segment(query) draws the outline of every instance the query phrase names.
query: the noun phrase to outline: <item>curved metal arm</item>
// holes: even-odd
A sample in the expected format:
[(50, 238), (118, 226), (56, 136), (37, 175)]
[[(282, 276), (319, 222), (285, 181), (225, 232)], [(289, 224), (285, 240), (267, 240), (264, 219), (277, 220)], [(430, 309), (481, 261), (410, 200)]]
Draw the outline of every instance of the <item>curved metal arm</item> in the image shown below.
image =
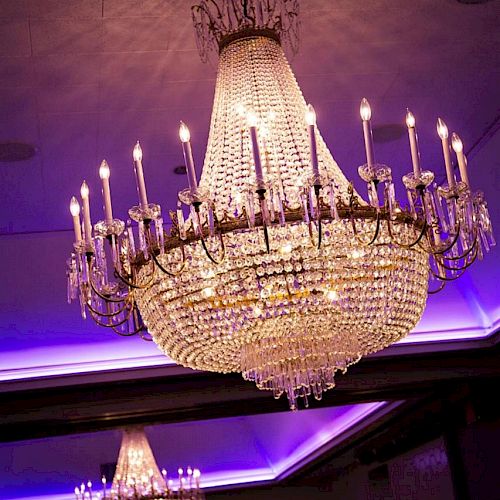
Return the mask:
[(116, 267), (114, 269), (114, 275), (119, 279), (126, 285), (130, 287), (130, 288), (143, 290), (150, 287), (154, 279), (154, 265), (153, 261), (149, 261), (152, 266), (152, 272), (149, 277), (149, 281), (147, 281), (147, 283), (143, 285), (138, 285), (129, 281), (129, 280), (122, 276)]
[(380, 231), (381, 223), (380, 214), (377, 210), (376, 221), (376, 227), (373, 236), (368, 243), (361, 238), (358, 231), (352, 211), (350, 213), (350, 219), (353, 232), (356, 238), (362, 245), (369, 246), (373, 245), (377, 239)]
[(92, 278), (92, 274), (90, 271), (89, 276), (89, 281), (92, 291), (100, 298), (104, 300), (109, 303), (120, 303), (126, 301), (128, 297), (128, 294), (125, 296), (121, 298), (112, 298), (111, 296), (107, 296), (98, 290)]
[(182, 260), (180, 269), (176, 272), (173, 272), (168, 270), (160, 263), (158, 258), (155, 253), (156, 252), (151, 252), (153, 259), (154, 262), (159, 269), (164, 273), (172, 277), (176, 277), (180, 275), (183, 271), (185, 268), (187, 262), (185, 254), (185, 249), (183, 244), (181, 247)]
[(422, 239), (426, 233), (428, 226), (425, 220), (423, 222), (422, 228), (419, 235), (415, 241), (409, 244), (402, 243), (395, 238), (392, 227), (392, 222), (389, 217), (387, 219), (388, 229), (389, 235), (392, 241), (397, 245), (403, 248), (410, 249), (419, 244)]
[(115, 317), (119, 315), (124, 311), (129, 308), (133, 306), (128, 302), (124, 302), (126, 303), (120, 308), (116, 311), (111, 313), (107, 313), (101, 312), (96, 309), (92, 306), (91, 306), (89, 302), (86, 302), (86, 306), (90, 309), (89, 310), (98, 316), (104, 318), (111, 318)]
[(451, 250), (456, 243), (459, 237), (460, 233), (460, 223), (458, 223), (458, 226), (454, 237), (452, 242), (445, 248), (441, 250), (437, 250), (435, 251), (424, 249), (429, 253), (435, 255), (442, 255)]
[(123, 324), (129, 320), (133, 307), (130, 307), (129, 311), (125, 318), (117, 323), (106, 323), (102, 322), (99, 318), (99, 313), (96, 311), (87, 303), (86, 305), (91, 315), (93, 320), (95, 321), (97, 325), (110, 328), (115, 328)]
[(439, 286), (437, 289), (433, 290), (428, 290), (428, 293), (429, 295), (436, 294), (443, 290), (447, 282), (444, 280), (438, 280), (440, 281)]
[(202, 231), (201, 232), (200, 240), (202, 244), (202, 246), (207, 256), (215, 265), (219, 265), (220, 264), (224, 261), (225, 257), (225, 245), (223, 240), (223, 236), (221, 232), (219, 232), (219, 237), (221, 245), (222, 252), (222, 256), (220, 260), (216, 260), (208, 249)]

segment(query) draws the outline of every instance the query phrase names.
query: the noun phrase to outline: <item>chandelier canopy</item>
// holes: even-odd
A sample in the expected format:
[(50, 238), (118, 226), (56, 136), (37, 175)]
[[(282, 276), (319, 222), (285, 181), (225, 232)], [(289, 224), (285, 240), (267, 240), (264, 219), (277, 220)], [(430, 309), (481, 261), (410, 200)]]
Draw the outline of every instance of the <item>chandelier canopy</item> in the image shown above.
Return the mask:
[[(172, 228), (166, 233), (159, 205), (148, 203), (139, 142), (133, 153), (140, 203), (128, 212), (137, 227), (112, 217), (108, 164), (103, 162), (100, 169), (105, 205), (105, 219), (91, 226), (87, 184), (82, 185), (83, 236), (77, 199), (71, 201), (76, 241), (68, 270), (70, 299), (79, 297), (83, 315), (90, 314), (98, 324), (112, 328), (122, 335), (140, 334), (145, 339), (150, 335), (159, 348), (179, 364), (197, 369), (221, 372), (239, 372), (262, 389), (271, 390), (276, 398), (285, 392), (292, 410), (300, 397), (307, 407), (309, 395), (321, 400), (322, 392), (334, 386), (336, 372), (408, 335), (422, 316), (428, 292), (437, 293), (447, 281), (456, 279), (495, 242), (484, 196), (471, 190), (462, 142), (455, 133), (451, 139), (460, 170), (460, 180), (455, 180), (446, 125), (438, 120), (448, 184), (436, 187), (433, 173), (421, 169), (414, 116), (410, 111), (406, 114), (413, 170), (403, 178), (408, 200), (405, 207), (397, 201), (390, 167), (375, 163), (371, 130), (371, 107), (365, 98), (360, 108), (367, 162), (358, 170), (368, 189), (368, 201), (362, 200), (342, 173), (317, 129), (314, 109), (307, 105), (283, 51), (282, 40), (294, 49), (298, 40), (298, 0), (202, 1), (192, 9), (202, 59), (218, 47), (219, 64), (207, 151), (199, 185), (192, 154), (189, 129), (181, 122), (180, 133), (190, 187), (180, 192), (177, 212), (171, 212)], [(190, 210), (186, 218), (181, 203)]]
[(203, 500), (205, 496), (200, 488), (200, 470), (188, 467), (185, 474), (182, 468), (178, 468), (176, 481), (167, 478), (167, 471), (164, 469), (160, 472), (143, 428), (132, 427), (124, 430), (117, 464), (111, 487), (107, 487), (106, 477), (102, 477), (102, 492), (92, 490), (92, 483), (82, 484), (74, 490), (76, 500), (90, 500), (94, 497), (100, 500), (126, 500), (130, 499), (139, 500), (158, 500), (162, 499), (179, 500)]

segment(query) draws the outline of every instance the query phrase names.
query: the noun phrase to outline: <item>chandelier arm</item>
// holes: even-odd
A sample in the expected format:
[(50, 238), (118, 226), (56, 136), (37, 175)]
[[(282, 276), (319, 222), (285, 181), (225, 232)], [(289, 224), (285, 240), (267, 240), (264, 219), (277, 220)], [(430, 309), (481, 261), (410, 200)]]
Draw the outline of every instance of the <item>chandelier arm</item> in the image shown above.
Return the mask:
[(458, 256), (454, 257), (452, 256), (450, 257), (443, 255), (442, 256), (444, 260), (455, 262), (455, 261), (459, 261), (464, 259), (469, 255), (470, 255), (473, 250), (475, 250), (478, 241), (477, 236), (476, 236), (471, 246), (462, 254)]
[[(443, 255), (454, 247), (459, 237), (460, 233), (460, 223), (458, 223), (458, 226), (455, 234), (451, 243), (445, 248), (441, 250), (432, 251), (432, 250), (425, 250), (427, 251), (433, 255)], [(452, 259), (455, 260), (457, 259)]]
[(152, 268), (153, 270), (150, 276), (148, 276), (149, 280), (145, 285), (138, 285), (129, 281), (128, 279), (122, 276), (116, 267), (114, 269), (114, 275), (123, 282), (123, 283), (131, 288), (135, 289), (142, 290), (149, 288), (153, 282), (154, 278), (154, 262), (150, 261), (151, 264), (153, 264)]
[(119, 298), (113, 298), (109, 295), (106, 295), (99, 291), (95, 285), (95, 284), (91, 276), (92, 274), (93, 273), (88, 273), (90, 274), (89, 278), (89, 282), (92, 290), (98, 297), (104, 300), (109, 303), (120, 303), (126, 301), (128, 297), (128, 293), (126, 297)]
[(373, 236), (368, 243), (361, 238), (358, 231), (355, 220), (354, 215), (351, 209), (349, 216), (354, 235), (359, 242), (360, 243), (365, 246), (370, 246), (374, 244), (377, 239), (380, 231), (381, 221), (379, 212), (377, 212), (376, 217), (376, 227)]
[(122, 307), (118, 310), (112, 313), (107, 313), (101, 312), (96, 309), (93, 307), (87, 302), (86, 304), (87, 306), (92, 312), (100, 317), (105, 318), (112, 318), (117, 316), (127, 309), (134, 306), (128, 302), (125, 303), (123, 307)]
[[(132, 331), (123, 332), (118, 329), (119, 325), (111, 327), (115, 333), (116, 333), (121, 336), (126, 337), (130, 337), (139, 334), (143, 330), (145, 325), (141, 324), (140, 326)], [(152, 339), (144, 337), (142, 334), (140, 335), (143, 340), (151, 341)]]
[(426, 233), (428, 226), (426, 220), (423, 221), (421, 230), (419, 235), (415, 241), (409, 244), (402, 243), (395, 238), (390, 217), (385, 220), (387, 220), (388, 230), (391, 241), (397, 245), (402, 248), (410, 249), (419, 244), (422, 239)]
[(442, 262), (438, 262), (447, 270), (454, 271), (459, 271), (464, 270), (471, 266), (473, 264), (477, 257), (477, 241), (476, 239), (473, 245), (474, 252), (470, 260), (466, 259), (464, 259), (464, 265), (457, 267), (453, 267), (445, 264), (444, 261), (444, 257)]
[(93, 320), (100, 326), (111, 328), (117, 327), (123, 324), (129, 320), (133, 307), (133, 306), (130, 307), (128, 313), (125, 318), (117, 323), (105, 323), (100, 320), (101, 314), (90, 306), (91, 305), (87, 304), (87, 308), (88, 308)]
[(215, 265), (219, 265), (224, 261), (226, 253), (225, 252), (225, 246), (222, 232), (219, 232), (219, 237), (221, 245), (222, 252), (222, 256), (220, 260), (216, 260), (212, 255), (207, 246), (206, 243), (205, 239), (202, 233), (201, 232), (200, 239), (201, 243), (204, 250), (207, 256)]
[(433, 276), (437, 279), (441, 281), (451, 282), (456, 280), (460, 278), (465, 272), (466, 269), (462, 269), (459, 273), (458, 275), (450, 277), (446, 276), (441, 276), (437, 273), (431, 268), (430, 270)]
[(431, 294), (436, 294), (443, 290), (447, 282), (448, 281), (443, 280), (439, 280), (439, 284), (438, 288), (434, 290), (429, 290), (428, 288), (428, 294), (433, 295)]
[(158, 257), (157, 257), (155, 252), (151, 252), (152, 254), (153, 259), (157, 267), (164, 273), (172, 277), (176, 277), (180, 275), (184, 270), (186, 266), (187, 262), (185, 255), (185, 252), (184, 245), (181, 246), (182, 260), (180, 269), (176, 272), (173, 272), (168, 270), (159, 262)]

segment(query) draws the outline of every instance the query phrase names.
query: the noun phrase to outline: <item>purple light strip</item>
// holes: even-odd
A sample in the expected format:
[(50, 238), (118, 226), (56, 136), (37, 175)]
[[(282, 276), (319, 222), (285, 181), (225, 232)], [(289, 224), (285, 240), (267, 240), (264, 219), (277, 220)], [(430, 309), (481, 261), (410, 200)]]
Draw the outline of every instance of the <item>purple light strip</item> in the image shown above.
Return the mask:
[[(95, 344), (76, 349), (72, 353), (72, 362), (60, 362), (68, 358), (68, 351), (59, 347), (49, 348), (33, 349), (29, 355), (26, 353), (9, 367), (9, 359), (4, 359), (0, 364), (7, 367), (0, 370), (0, 382), (21, 380), (68, 375), (73, 375), (136, 368), (171, 366), (176, 364), (165, 355), (155, 352), (151, 354), (145, 350), (143, 355), (137, 357), (137, 348), (136, 344), (127, 349), (119, 349), (118, 357), (103, 358), (103, 353), (116, 353), (117, 347), (115, 342), (103, 344)], [(394, 344), (395, 347), (406, 345), (421, 345), (445, 342), (453, 343), (463, 341), (484, 339), (495, 333), (500, 325), (500, 318), (488, 327), (474, 327), (461, 329), (414, 333)], [(15, 366), (24, 363), (28, 359), (43, 359), (46, 364), (37, 366)]]

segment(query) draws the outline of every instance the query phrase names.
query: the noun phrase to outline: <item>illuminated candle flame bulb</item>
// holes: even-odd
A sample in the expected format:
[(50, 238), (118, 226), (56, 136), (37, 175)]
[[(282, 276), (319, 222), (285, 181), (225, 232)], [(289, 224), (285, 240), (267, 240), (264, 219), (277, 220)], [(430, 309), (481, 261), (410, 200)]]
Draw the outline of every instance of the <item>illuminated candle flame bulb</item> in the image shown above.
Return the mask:
[(105, 485), (107, 481), (105, 476), (103, 476), (101, 480), (103, 485)]
[(406, 124), (408, 128), (414, 128), (416, 123), (414, 115), (408, 110), (406, 114)]
[(167, 475), (167, 473), (166, 469), (163, 468), (161, 472), (163, 476), (164, 477), (168, 476)]
[(92, 482), (90, 481), (88, 481), (87, 486), (89, 489), (92, 488)]
[(73, 217), (75, 217), (79, 216), (80, 212), (80, 205), (77, 199), (73, 196), (70, 201), (70, 212)]
[(74, 489), (75, 495), (79, 495), (80, 491), (78, 487), (75, 487), (75, 491)]
[(135, 146), (134, 145), (133, 154), (133, 160), (137, 162), (138, 161), (142, 161), (143, 156), (142, 149), (138, 140)]
[(362, 120), (365, 121), (369, 121), (371, 118), (371, 108), (369, 103), (367, 99), (363, 98), (360, 105), (360, 115)]
[(181, 476), (183, 475), (183, 470), (184, 469), (180, 468), (178, 470), (178, 475)]
[(89, 195), (89, 189), (87, 184), (84, 180), (81, 186), (80, 192), (82, 199), (88, 199)]
[(100, 166), (99, 171), (99, 175), (102, 180), (107, 179), (109, 179), (110, 175), (110, 170), (109, 166), (106, 161), (107, 160), (103, 160)]
[(439, 136), (442, 140), (444, 140), (448, 138), (448, 128), (445, 123), (441, 118), (438, 118), (437, 123), (437, 132)]
[(195, 478), (199, 478), (201, 474), (199, 469), (194, 469), (193, 472), (193, 477)]
[(463, 150), (463, 145), (462, 141), (458, 135), (459, 134), (453, 133), (451, 143), (452, 141), (452, 147), (456, 154), (457, 153), (461, 153)]
[(256, 114), (252, 111), (249, 111), (247, 114), (247, 122), (249, 127), (256, 127), (258, 123), (258, 118)]
[(313, 106), (310, 104), (308, 104), (307, 109), (305, 115), (305, 120), (307, 124), (307, 125), (311, 126), (316, 125), (316, 113)]
[(181, 142), (186, 143), (190, 141), (190, 133), (189, 129), (184, 122), (181, 121), (179, 131), (179, 135)]

